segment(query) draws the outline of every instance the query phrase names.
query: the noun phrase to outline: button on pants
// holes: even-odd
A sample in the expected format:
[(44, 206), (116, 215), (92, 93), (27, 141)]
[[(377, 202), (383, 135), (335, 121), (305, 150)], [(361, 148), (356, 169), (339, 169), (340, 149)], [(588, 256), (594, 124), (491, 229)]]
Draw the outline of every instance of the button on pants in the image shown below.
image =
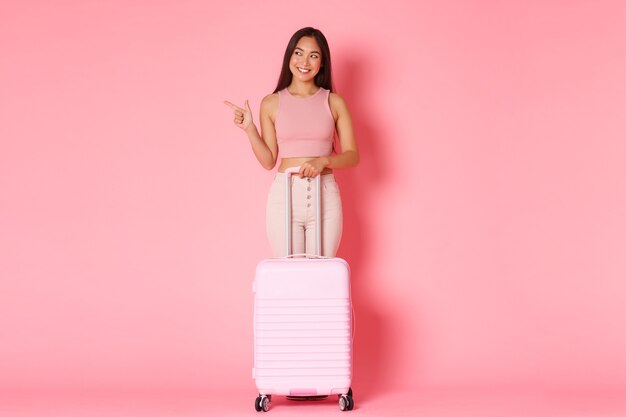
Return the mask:
[[(315, 213), (316, 201), (315, 178), (300, 178), (296, 175), (291, 175), (292, 196), (292, 254), (315, 254)], [(323, 256), (335, 257), (341, 239), (343, 220), (341, 200), (339, 189), (333, 174), (326, 174), (321, 176), (321, 205), (322, 229), (321, 243)], [(286, 204), (285, 200), (287, 175), (283, 173), (277, 173), (268, 193), (266, 216), (267, 235), (274, 257), (287, 256), (286, 239)]]

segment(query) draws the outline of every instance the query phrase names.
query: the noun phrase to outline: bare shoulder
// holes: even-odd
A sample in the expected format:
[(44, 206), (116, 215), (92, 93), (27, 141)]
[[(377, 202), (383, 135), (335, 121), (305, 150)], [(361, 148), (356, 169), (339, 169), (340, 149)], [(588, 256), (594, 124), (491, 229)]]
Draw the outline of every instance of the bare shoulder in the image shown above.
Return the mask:
[(331, 106), (336, 108), (339, 107), (347, 107), (346, 101), (339, 94), (331, 92), (329, 95), (329, 102)]
[(278, 109), (278, 96), (277, 92), (272, 94), (268, 94), (262, 99), (261, 106), (261, 114), (267, 116), (271, 119), (274, 120), (276, 114)]
[(270, 108), (274, 108), (278, 106), (278, 95), (277, 93), (273, 93), (267, 95), (262, 99), (261, 106), (264, 107)]
[(349, 115), (348, 107), (346, 101), (340, 95), (331, 92), (329, 96), (329, 106), (335, 120), (336, 121), (342, 116)]

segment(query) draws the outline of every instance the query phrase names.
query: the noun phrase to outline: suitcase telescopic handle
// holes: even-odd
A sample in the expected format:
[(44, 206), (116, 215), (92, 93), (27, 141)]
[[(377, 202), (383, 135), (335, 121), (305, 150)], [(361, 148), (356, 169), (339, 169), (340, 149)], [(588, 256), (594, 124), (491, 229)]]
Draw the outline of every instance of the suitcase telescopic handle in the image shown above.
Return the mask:
[[(291, 194), (291, 176), (300, 172), (300, 166), (286, 169), (285, 171), (286, 177), (286, 188), (285, 192), (286, 202), (286, 256), (292, 256), (292, 228), (291, 213), (292, 209)], [(318, 174), (315, 178), (315, 190), (316, 194), (315, 215), (315, 235), (316, 239), (315, 246), (315, 253), (318, 257), (322, 255), (321, 246), (321, 174)]]

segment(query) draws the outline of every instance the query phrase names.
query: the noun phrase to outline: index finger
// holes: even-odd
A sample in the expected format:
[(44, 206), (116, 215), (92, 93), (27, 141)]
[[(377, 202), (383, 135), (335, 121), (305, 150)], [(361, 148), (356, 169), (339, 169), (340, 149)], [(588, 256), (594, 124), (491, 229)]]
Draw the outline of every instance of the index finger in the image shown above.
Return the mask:
[(243, 111), (243, 109), (230, 102), (225, 100), (224, 103), (232, 109), (235, 110)]

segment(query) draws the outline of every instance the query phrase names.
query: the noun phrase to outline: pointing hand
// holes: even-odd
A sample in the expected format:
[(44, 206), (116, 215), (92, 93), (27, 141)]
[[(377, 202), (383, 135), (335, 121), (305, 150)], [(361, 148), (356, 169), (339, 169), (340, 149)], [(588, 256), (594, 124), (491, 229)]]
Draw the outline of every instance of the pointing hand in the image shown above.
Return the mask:
[(231, 108), (234, 112), (234, 121), (235, 125), (244, 130), (245, 130), (251, 125), (253, 121), (252, 116), (252, 112), (249, 105), (248, 100), (246, 100), (244, 109), (228, 101), (224, 101), (225, 104)]

